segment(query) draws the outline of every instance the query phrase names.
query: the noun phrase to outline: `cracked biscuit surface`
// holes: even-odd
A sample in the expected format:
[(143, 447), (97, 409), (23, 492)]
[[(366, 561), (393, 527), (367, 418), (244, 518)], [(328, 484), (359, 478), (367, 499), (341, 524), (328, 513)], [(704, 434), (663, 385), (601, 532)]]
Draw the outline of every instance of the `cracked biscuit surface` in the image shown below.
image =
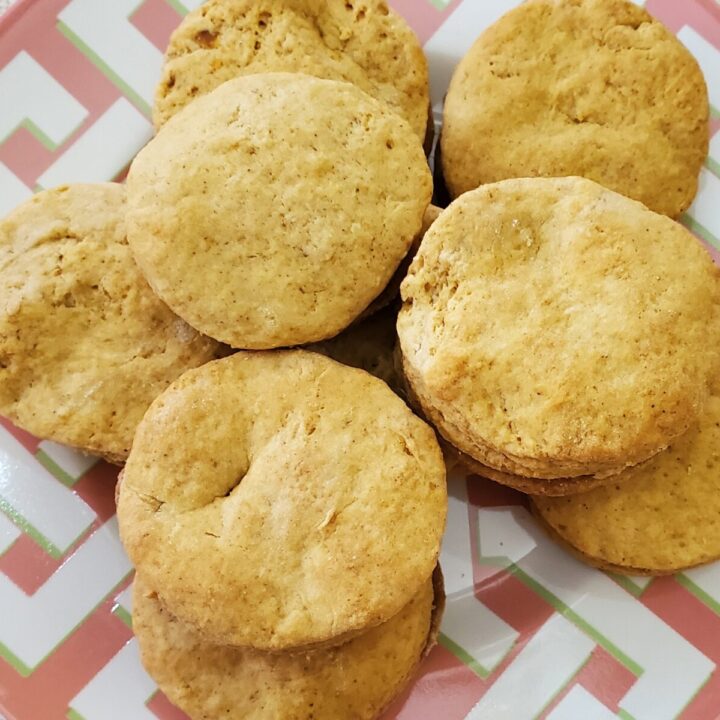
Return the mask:
[(269, 650), (336, 644), (389, 619), (411, 600), (431, 575), (437, 559), (446, 511), (445, 469), (435, 435), (381, 380), (308, 351), (278, 351), (266, 353), (242, 352), (185, 374), (152, 405), (138, 430), (119, 492), (118, 515), (123, 543), (139, 572), (171, 612), (195, 627), (210, 641)]
[(128, 238), (138, 263), (158, 295), (193, 327), (236, 348), (261, 349), (310, 343), (334, 336), (359, 316), (387, 285), (420, 229), (433, 186), (421, 143), (406, 122), (353, 85), (296, 74), (277, 73), (241, 77), (228, 82), (194, 102), (170, 120), (134, 160), (128, 178)]
[(707, 384), (718, 364), (718, 270), (701, 244), (684, 227), (586, 179), (537, 179), (506, 180), (466, 193), (439, 216), (424, 238), (401, 289), (403, 304), (397, 323), (405, 374), (426, 415), (452, 445), (482, 464), (513, 475), (539, 478), (608, 477), (661, 451), (692, 425), (708, 395)]
[(401, 17), (380, 0), (225, 0), (209, 0), (186, 16), (171, 36), (166, 53), (161, 79), (156, 89), (153, 119), (157, 128), (190, 102), (226, 81), (242, 75), (271, 72), (299, 72), (327, 79), (350, 82), (387, 105), (407, 120), (419, 138), (424, 138), (428, 121), (429, 93), (427, 61), (417, 38)]
[(171, 615), (140, 578), (135, 582), (133, 606), (133, 628), (138, 638), (142, 663), (170, 700), (192, 717), (214, 720), (335, 720), (342, 718), (369, 720), (377, 717), (406, 684), (421, 660), (434, 644), (444, 602), (440, 572), (436, 571), (433, 581), (427, 580), (410, 602), (388, 621), (339, 646), (295, 653), (269, 653), (248, 649), (208, 644), (205, 638)]
[(514, 177), (545, 176), (583, 176), (641, 202), (654, 211), (676, 218), (690, 205), (697, 191), (698, 176), (708, 151), (708, 96), (702, 72), (692, 55), (667, 28), (628, 0), (530, 0), (509, 12), (482, 34), (457, 67), (446, 97), (441, 145), (443, 173), (450, 192), (455, 197), (480, 185)]
[(215, 357), (218, 343), (202, 336), (169, 310), (152, 292), (136, 266), (125, 237), (125, 188), (118, 184), (63, 186), (37, 194), (0, 221), (0, 283), (3, 292), (0, 307), (0, 412), (30, 432), (121, 463), (128, 454), (136, 427), (150, 403), (180, 374)]

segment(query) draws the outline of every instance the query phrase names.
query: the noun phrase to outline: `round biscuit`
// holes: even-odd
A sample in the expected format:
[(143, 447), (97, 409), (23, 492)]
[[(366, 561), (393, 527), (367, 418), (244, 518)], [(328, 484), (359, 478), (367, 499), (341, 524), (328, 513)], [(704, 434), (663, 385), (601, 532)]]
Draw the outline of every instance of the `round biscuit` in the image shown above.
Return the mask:
[(447, 93), (441, 142), (443, 175), (453, 197), (482, 184), (515, 177), (546, 176), (583, 176), (643, 203), (657, 212), (676, 218), (689, 207), (697, 191), (699, 173), (708, 151), (709, 98), (702, 71), (688, 49), (666, 28), (630, 0), (528, 0), (506, 14), (481, 35), (457, 67)]
[(36, 194), (9, 214), (0, 225), (0, 411), (19, 426), (40, 437), (47, 438), (120, 463), (127, 457), (136, 427), (151, 402), (180, 374), (217, 356), (218, 343), (198, 334), (154, 295), (135, 264), (126, 239), (124, 186), (107, 184), (63, 186)]
[(484, 465), (514, 475), (548, 479), (587, 476), (607, 478), (660, 452), (692, 425), (706, 398), (708, 378), (717, 370), (720, 326), (718, 270), (701, 244), (682, 226), (590, 181), (578, 178), (505, 180), (464, 194), (442, 213), (425, 236), (402, 288), (403, 305), (397, 322), (405, 374), (426, 415), (452, 445)]
[(118, 517), (123, 544), (138, 570), (172, 613), (196, 627), (209, 641), (270, 650), (337, 644), (389, 619), (409, 601), (431, 574), (437, 559), (446, 513), (447, 496), (444, 461), (433, 432), (380, 380), (315, 353), (299, 350), (258, 353), (241, 352), (185, 374), (154, 402), (139, 427), (119, 492)]
[(189, 324), (208, 335), (237, 348), (260, 349), (304, 344), (332, 337), (356, 319), (385, 288), (419, 231), (433, 189), (430, 173), (420, 142), (404, 120), (353, 85), (296, 74), (279, 73), (239, 77), (202, 96), (173, 117), (133, 161), (128, 178), (128, 238), (137, 262), (157, 294)]
[(165, 55), (161, 79), (156, 89), (153, 118), (156, 129), (193, 100), (229, 80), (241, 75), (274, 72), (298, 72), (327, 79), (350, 82), (388, 106), (408, 121), (420, 139), (433, 127), (427, 120), (430, 103), (427, 61), (417, 38), (402, 18), (381, 0), (207, 0), (202, 5), (188, 14), (172, 34)]
[(533, 497), (534, 511), (552, 535), (570, 547), (587, 562), (605, 569), (633, 574), (667, 574), (720, 559), (720, 396), (714, 395), (709, 400), (696, 425), (669, 448), (641, 466), (628, 469), (607, 485), (573, 497), (561, 498)]

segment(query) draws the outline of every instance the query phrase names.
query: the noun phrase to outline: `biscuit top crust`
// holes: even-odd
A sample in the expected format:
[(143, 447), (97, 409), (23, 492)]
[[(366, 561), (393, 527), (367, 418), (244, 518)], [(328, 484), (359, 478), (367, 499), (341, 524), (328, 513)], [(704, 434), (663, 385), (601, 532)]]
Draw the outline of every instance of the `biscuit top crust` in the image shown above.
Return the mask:
[(384, 103), (407, 120), (419, 138), (424, 138), (428, 119), (429, 93), (427, 61), (417, 38), (402, 18), (390, 9), (385, 1), (371, 0), (209, 0), (186, 16), (172, 35), (166, 53), (162, 77), (156, 91), (153, 121), (158, 128), (193, 99), (240, 75), (269, 72), (299, 72), (323, 78), (350, 82)]
[(453, 197), (482, 184), (513, 177), (550, 176), (584, 176), (647, 205), (655, 211), (676, 218), (691, 204), (697, 190), (698, 174), (707, 154), (709, 105), (706, 84), (697, 62), (679, 40), (643, 9), (626, 0), (529, 0), (506, 14), (480, 36), (454, 72), (445, 104), (442, 155), (445, 179)]
[(128, 237), (137, 261), (158, 295), (192, 326), (234, 347), (257, 349), (303, 344), (334, 336), (352, 322), (386, 286), (420, 228), (432, 191), (432, 179), (420, 142), (404, 120), (351, 84), (282, 73), (240, 77), (205, 95), (176, 115), (134, 160), (128, 178)]
[(311, 717), (315, 720), (337, 720), (341, 718), (374, 719), (405, 683), (418, 663), (428, 642), (434, 613), (433, 583), (427, 579), (418, 593), (401, 611), (386, 622), (340, 646), (296, 653), (268, 653), (240, 648), (208, 644), (202, 636), (170, 614), (139, 578), (133, 590), (133, 627), (137, 634), (143, 663), (170, 699), (192, 717), (258, 720)]
[(125, 188), (118, 184), (107, 184), (63, 186), (36, 194), (0, 221), (0, 411), (28, 431), (121, 462), (128, 454), (135, 429), (152, 400), (185, 370), (214, 358), (218, 343), (198, 334), (154, 295), (135, 264), (125, 236)]
[(720, 396), (714, 395), (707, 403), (697, 423), (668, 449), (640, 466), (628, 469), (610, 485), (568, 498), (534, 498), (535, 505), (543, 520), (568, 543), (595, 561), (645, 571), (670, 572), (720, 558), (720, 536), (711, 529), (717, 525), (720, 514)]
[(718, 362), (718, 270), (701, 244), (684, 227), (586, 179), (514, 179), (481, 187), (460, 197), (436, 220), (424, 238), (401, 289), (404, 303), (397, 324), (406, 373), (423, 407), (452, 445), (487, 465), (518, 474), (548, 478), (611, 474), (654, 455), (690, 427), (707, 396), (707, 383)]
[(444, 525), (447, 500), (443, 459), (433, 431), (413, 414), (383, 382), (363, 372), (308, 351), (279, 351), (267, 353), (242, 352), (185, 374), (155, 402), (140, 425), (120, 489), (118, 509), (122, 540), (138, 570), (172, 613), (196, 626), (210, 641), (272, 650), (336, 643), (389, 619), (411, 600), (434, 571)]

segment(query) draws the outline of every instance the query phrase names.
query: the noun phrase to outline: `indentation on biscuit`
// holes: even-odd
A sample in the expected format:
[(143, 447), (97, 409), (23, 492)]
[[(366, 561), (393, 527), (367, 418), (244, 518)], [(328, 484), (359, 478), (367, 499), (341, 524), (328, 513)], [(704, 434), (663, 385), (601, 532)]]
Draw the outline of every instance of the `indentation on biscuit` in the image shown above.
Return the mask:
[(202, 46), (206, 48), (210, 48), (215, 47), (215, 42), (218, 36), (218, 34), (210, 31), (206, 29), (203, 29), (195, 34), (194, 38), (197, 43)]

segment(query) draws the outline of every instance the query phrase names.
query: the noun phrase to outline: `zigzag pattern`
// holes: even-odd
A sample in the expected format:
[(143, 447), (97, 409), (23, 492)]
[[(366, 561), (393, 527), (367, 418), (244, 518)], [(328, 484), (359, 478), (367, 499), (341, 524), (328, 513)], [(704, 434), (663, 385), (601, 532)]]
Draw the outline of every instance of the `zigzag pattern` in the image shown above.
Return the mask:
[[(651, 580), (613, 577), (578, 564), (536, 530), (519, 495), (479, 479), (456, 476), (451, 479), (450, 515), (442, 556), (449, 602), (439, 646), (431, 655), (415, 685), (387, 713), (388, 720), (483, 719), (605, 720), (612, 718), (704, 720), (715, 715), (720, 704), (720, 563), (670, 578)], [(3, 421), (0, 425), (0, 713), (10, 720), (69, 718), (73, 720), (177, 720), (184, 717), (161, 696), (140, 666), (130, 626), (130, 566), (118, 541), (113, 502), (115, 469), (32, 437)], [(109, 180), (121, 177), (131, 158), (151, 135), (148, 112), (166, 38), (182, 14), (200, 4), (199, 0), (35, 0), (13, 23), (0, 23), (0, 214), (4, 214), (35, 190), (66, 182)], [(720, 5), (716, 0), (635, 0), (667, 24), (697, 57), (707, 77), (713, 111), (711, 148), (698, 197), (685, 220), (720, 260)], [(409, 19), (425, 46), (431, 61), (436, 105), (457, 59), (483, 28), (520, 0), (396, 0), (391, 4)]]

